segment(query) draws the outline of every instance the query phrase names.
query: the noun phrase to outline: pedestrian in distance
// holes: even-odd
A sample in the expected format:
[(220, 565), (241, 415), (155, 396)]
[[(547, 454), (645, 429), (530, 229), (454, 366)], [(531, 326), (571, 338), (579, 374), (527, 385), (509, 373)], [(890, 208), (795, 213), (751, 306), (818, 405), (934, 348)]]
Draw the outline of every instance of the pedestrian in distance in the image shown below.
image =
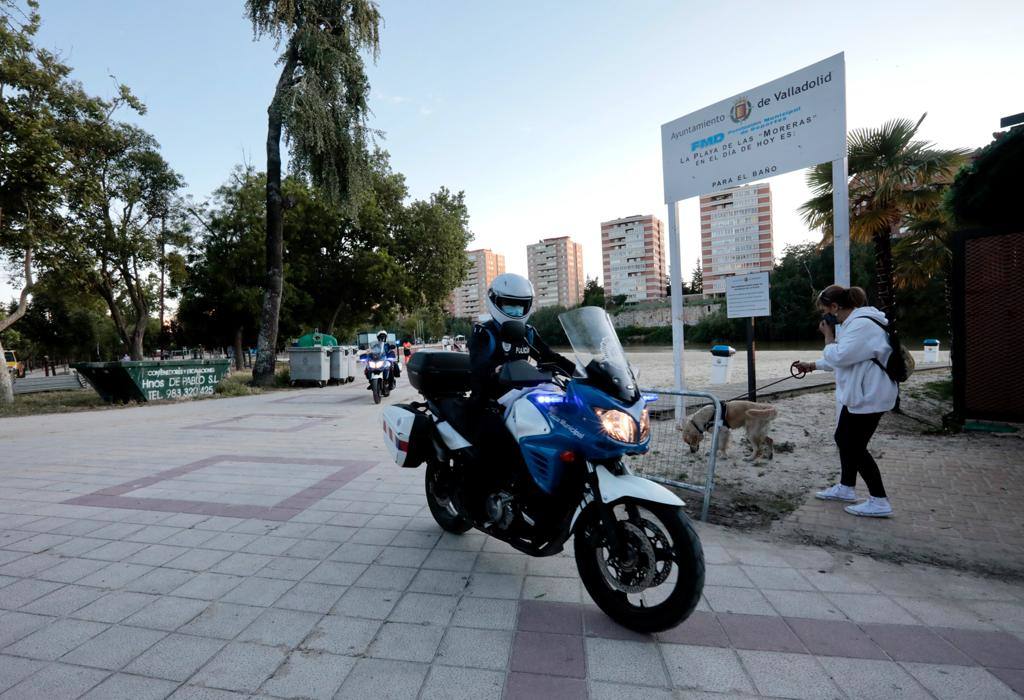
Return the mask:
[(839, 452), (841, 471), (839, 483), (815, 494), (818, 499), (856, 503), (856, 480), (858, 473), (868, 488), (868, 500), (844, 508), (851, 515), (874, 517), (889, 517), (894, 512), (885, 491), (879, 467), (867, 448), (883, 414), (895, 408), (899, 389), (884, 368), (892, 351), (886, 330), (887, 320), (883, 312), (868, 304), (867, 296), (862, 288), (833, 285), (820, 292), (816, 304), (823, 315), (819, 327), (825, 342), (822, 357), (812, 362), (797, 361), (797, 369), (806, 372), (821, 370), (834, 372), (838, 419), (834, 437)]

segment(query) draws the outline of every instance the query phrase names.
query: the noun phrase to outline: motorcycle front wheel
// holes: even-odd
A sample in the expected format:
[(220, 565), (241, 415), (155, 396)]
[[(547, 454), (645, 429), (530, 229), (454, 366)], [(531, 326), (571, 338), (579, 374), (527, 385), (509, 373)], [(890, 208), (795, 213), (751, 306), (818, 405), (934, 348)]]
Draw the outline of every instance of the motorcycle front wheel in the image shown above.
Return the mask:
[(579, 575), (592, 599), (608, 616), (622, 626), (641, 633), (652, 633), (675, 627), (689, 617), (699, 602), (704, 585), (705, 569), (702, 547), (698, 536), (681, 508), (652, 503), (636, 504), (615, 505), (612, 510), (619, 547), (612, 551), (596, 505), (589, 506), (574, 536), (574, 552)]
[(371, 386), (374, 404), (379, 404), (381, 400), (381, 381), (378, 379), (371, 379)]

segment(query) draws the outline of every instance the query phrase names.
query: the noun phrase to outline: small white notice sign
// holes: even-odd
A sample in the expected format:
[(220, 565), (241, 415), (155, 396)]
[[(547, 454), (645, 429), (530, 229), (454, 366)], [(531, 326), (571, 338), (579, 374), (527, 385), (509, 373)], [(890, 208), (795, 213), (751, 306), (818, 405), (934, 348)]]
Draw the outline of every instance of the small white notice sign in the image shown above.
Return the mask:
[(737, 275), (726, 278), (726, 290), (727, 318), (741, 318), (771, 316), (769, 272), (762, 272), (745, 275)]

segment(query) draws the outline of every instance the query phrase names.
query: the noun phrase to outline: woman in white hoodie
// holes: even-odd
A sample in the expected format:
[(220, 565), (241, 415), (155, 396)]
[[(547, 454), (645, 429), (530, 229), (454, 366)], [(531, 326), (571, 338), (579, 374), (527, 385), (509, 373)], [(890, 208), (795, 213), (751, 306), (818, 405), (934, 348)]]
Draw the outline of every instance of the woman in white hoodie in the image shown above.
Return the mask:
[(893, 511), (886, 494), (878, 466), (867, 448), (883, 414), (895, 407), (898, 389), (884, 369), (891, 350), (884, 327), (888, 321), (882, 312), (868, 304), (864, 290), (858, 287), (847, 288), (834, 284), (822, 291), (818, 298), (818, 306), (825, 316), (819, 326), (826, 343), (822, 358), (812, 362), (798, 362), (798, 368), (804, 371), (824, 370), (835, 372), (838, 421), (834, 437), (840, 453), (841, 475), (839, 483), (815, 494), (818, 499), (852, 502), (857, 500), (855, 489), (858, 472), (868, 488), (869, 496), (867, 500), (845, 508), (846, 512), (857, 516), (890, 517)]

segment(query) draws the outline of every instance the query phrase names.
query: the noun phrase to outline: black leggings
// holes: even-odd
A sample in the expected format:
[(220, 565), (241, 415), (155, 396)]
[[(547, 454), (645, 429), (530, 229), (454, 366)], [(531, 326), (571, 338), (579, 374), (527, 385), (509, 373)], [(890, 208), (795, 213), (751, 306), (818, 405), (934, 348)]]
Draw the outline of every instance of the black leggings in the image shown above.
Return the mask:
[(886, 497), (879, 469), (874, 459), (868, 451), (867, 446), (878, 425), (883, 413), (853, 414), (844, 406), (841, 412), (834, 438), (839, 449), (841, 465), (841, 475), (840, 484), (854, 488), (858, 472), (864, 481), (871, 496), (882, 498)]

